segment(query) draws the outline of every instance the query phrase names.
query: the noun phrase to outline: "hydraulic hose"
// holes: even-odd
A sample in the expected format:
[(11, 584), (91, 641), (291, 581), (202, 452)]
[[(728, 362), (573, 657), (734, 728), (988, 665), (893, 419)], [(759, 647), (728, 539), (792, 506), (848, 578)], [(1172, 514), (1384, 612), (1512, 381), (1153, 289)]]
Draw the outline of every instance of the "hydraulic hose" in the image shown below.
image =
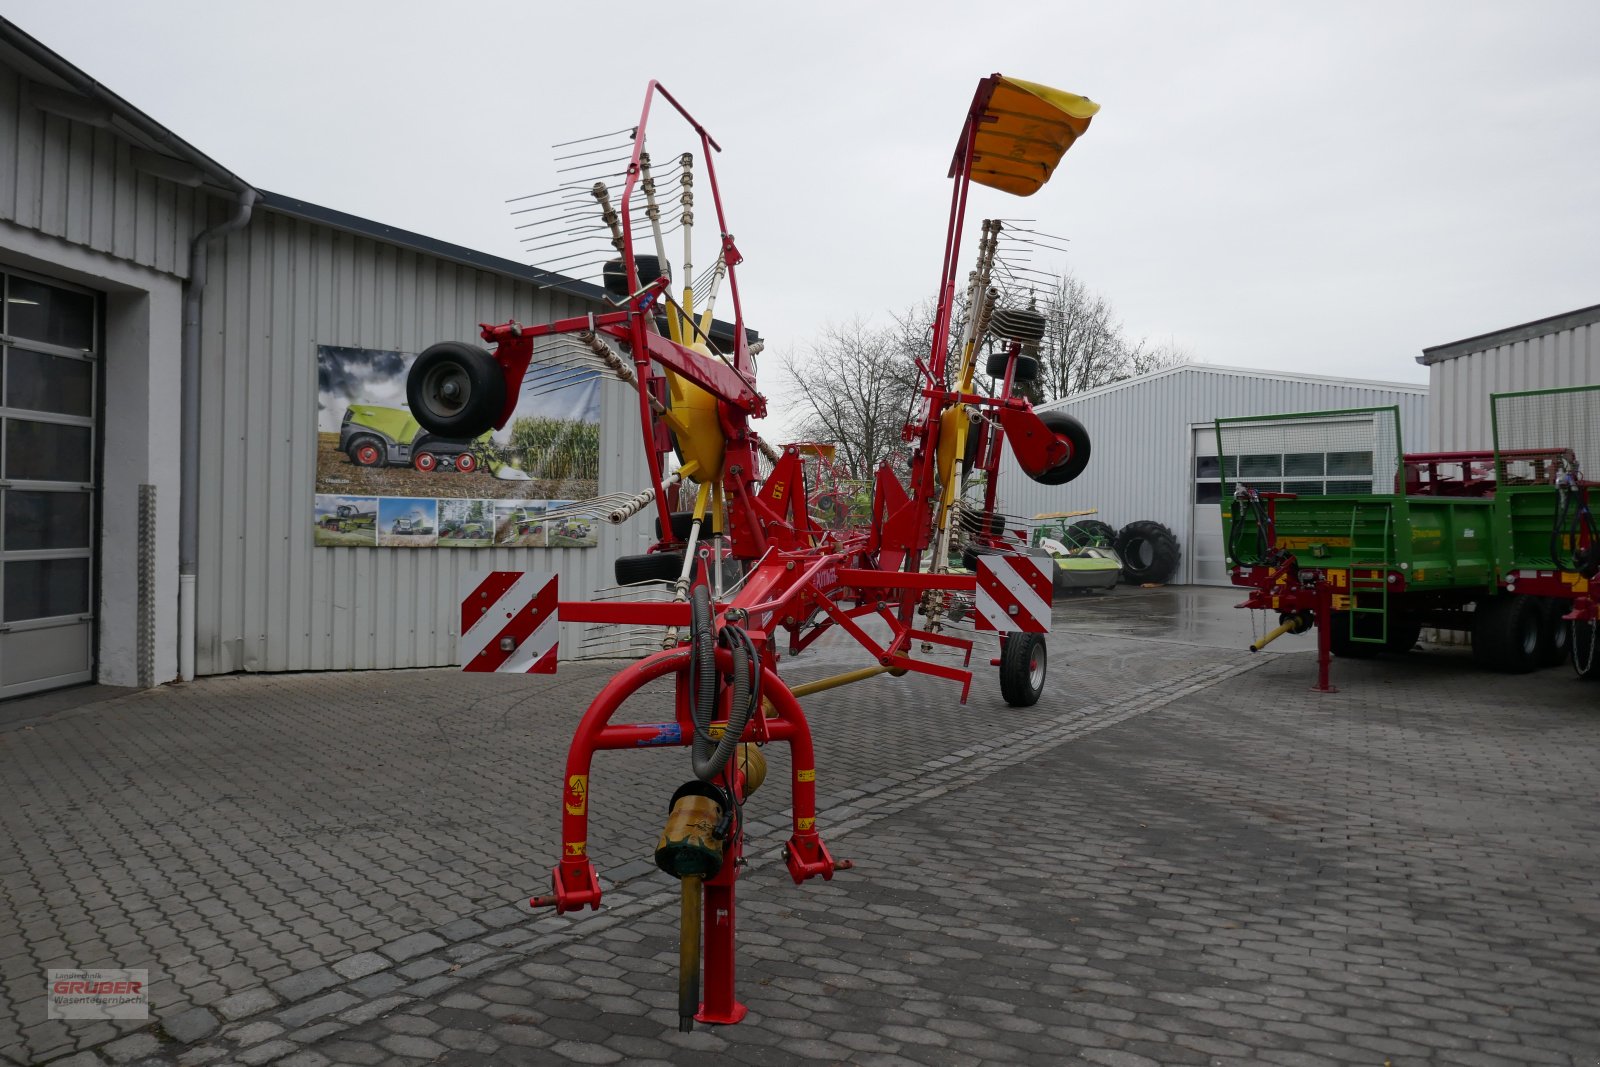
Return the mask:
[(699, 780), (710, 783), (718, 778), (737, 749), (755, 703), (752, 699), (758, 666), (753, 645), (741, 630), (736, 638), (730, 633), (738, 627), (725, 626), (733, 661), (733, 684), (727, 724), (720, 741), (713, 740), (710, 729), (716, 710), (717, 675), (715, 661), (718, 638), (715, 630), (709, 590), (705, 585), (699, 585), (691, 592), (691, 691), (694, 696), (692, 762), (693, 772)]

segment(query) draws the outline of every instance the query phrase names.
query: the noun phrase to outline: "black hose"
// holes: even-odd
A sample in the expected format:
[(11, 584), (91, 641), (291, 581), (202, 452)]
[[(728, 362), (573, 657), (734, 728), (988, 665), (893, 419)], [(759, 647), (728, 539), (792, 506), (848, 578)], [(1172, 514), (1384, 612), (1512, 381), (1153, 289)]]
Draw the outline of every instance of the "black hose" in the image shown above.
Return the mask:
[[(737, 750), (752, 710), (752, 690), (757, 681), (758, 662), (753, 643), (740, 628), (725, 624), (720, 637), (714, 627), (709, 589), (699, 584), (691, 593), (691, 691), (694, 696), (692, 762), (693, 772), (702, 782), (713, 783)], [(720, 642), (728, 645), (733, 658), (733, 686), (726, 728), (720, 741), (713, 740), (709, 729), (716, 713), (717, 693), (716, 648)]]
[(1558, 570), (1567, 570), (1572, 569), (1564, 563), (1561, 551), (1561, 541), (1565, 528), (1570, 507), (1570, 492), (1564, 488), (1558, 488), (1558, 505), (1553, 526), (1551, 531), (1549, 548), (1553, 567)]

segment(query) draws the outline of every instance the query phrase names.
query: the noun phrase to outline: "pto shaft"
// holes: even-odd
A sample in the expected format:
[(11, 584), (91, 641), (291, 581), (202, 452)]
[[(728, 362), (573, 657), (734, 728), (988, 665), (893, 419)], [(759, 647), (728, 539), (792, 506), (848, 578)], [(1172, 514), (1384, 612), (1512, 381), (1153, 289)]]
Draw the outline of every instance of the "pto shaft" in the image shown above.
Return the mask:
[(702, 903), (702, 878), (697, 875), (685, 875), (681, 880), (679, 1005), (679, 1032), (689, 1033), (694, 1030), (695, 1016), (699, 1010), (700, 998), (701, 921)]

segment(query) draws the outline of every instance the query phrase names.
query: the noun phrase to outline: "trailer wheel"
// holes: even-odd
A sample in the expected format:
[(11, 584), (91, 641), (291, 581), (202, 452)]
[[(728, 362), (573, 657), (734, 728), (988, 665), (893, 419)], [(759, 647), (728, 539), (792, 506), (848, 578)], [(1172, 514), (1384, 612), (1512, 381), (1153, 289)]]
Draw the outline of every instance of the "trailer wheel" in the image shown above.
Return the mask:
[(476, 458), (471, 452), (463, 452), (456, 456), (454, 462), (455, 469), (459, 472), (464, 473), (470, 473), (476, 470), (478, 465)]
[(366, 467), (378, 467), (384, 465), (384, 450), (381, 443), (372, 437), (360, 437), (351, 442), (348, 452), (349, 457), (356, 465)]
[(1077, 547), (1087, 547), (1102, 543), (1108, 546), (1114, 546), (1117, 531), (1110, 525), (1102, 521), (1090, 519), (1085, 519), (1073, 523), (1067, 527), (1067, 534)]
[(1001, 661), (999, 672), (1002, 696), (1010, 707), (1029, 707), (1037, 703), (1043, 692), (1048, 658), (1044, 636), (1036, 633), (1009, 633), (1001, 637)]
[(414, 468), (420, 472), (431, 473), (438, 467), (438, 460), (434, 453), (426, 451), (414, 453), (412, 460)]
[(1128, 581), (1135, 584), (1168, 582), (1175, 573), (1182, 553), (1177, 540), (1168, 527), (1152, 520), (1139, 520), (1125, 525), (1115, 538), (1115, 548), (1122, 561), (1122, 574)]
[[(1331, 653), (1343, 658), (1356, 659), (1371, 659), (1387, 648), (1387, 643), (1380, 643), (1375, 640), (1381, 631), (1381, 624), (1374, 615), (1359, 615), (1355, 623), (1358, 633), (1352, 634), (1351, 613), (1344, 611), (1332, 611), (1329, 620), (1329, 640)], [(1364, 637), (1370, 640), (1357, 640)]]
[(1419, 642), (1422, 628), (1422, 623), (1391, 619), (1385, 644), (1383, 647), (1385, 652), (1393, 654), (1405, 654), (1411, 652)]
[(1541, 665), (1542, 610), (1535, 599), (1518, 594), (1502, 594), (1479, 602), (1474, 612), (1472, 647), (1475, 660), (1487, 668), (1506, 673), (1527, 673)]
[(1057, 466), (1042, 472), (1025, 471), (1029, 478), (1041, 484), (1060, 485), (1071, 481), (1083, 473), (1089, 462), (1091, 450), (1090, 438), (1086, 429), (1077, 419), (1063, 412), (1051, 410), (1035, 412), (1049, 430), (1067, 441), (1070, 447), (1068, 457)]
[(505, 406), (507, 385), (500, 365), (489, 352), (478, 346), (457, 342), (441, 342), (428, 347), (416, 359), (407, 375), (407, 400), (412, 417), (428, 431), (438, 436), (457, 439), (475, 439), (495, 426)]
[(1573, 629), (1563, 617), (1568, 609), (1568, 602), (1553, 598), (1543, 598), (1541, 617), (1541, 639), (1540, 666), (1555, 666), (1569, 659), (1573, 654), (1572, 643)]
[(621, 556), (617, 558), (613, 567), (617, 585), (629, 585), (650, 581), (662, 581), (675, 582), (681, 575), (684, 564), (684, 554), (680, 551)]

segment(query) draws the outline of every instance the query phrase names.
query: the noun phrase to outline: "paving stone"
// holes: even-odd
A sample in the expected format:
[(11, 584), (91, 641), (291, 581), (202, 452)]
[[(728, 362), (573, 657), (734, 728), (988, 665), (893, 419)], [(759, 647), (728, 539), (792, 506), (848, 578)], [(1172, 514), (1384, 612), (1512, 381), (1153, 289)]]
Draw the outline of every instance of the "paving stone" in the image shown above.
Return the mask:
[(238, 1052), (234, 1057), (239, 1063), (252, 1067), (274, 1061), (288, 1054), (298, 1051), (298, 1047), (290, 1041), (279, 1039)]
[(174, 1039), (185, 1044), (191, 1044), (205, 1038), (218, 1028), (218, 1018), (209, 1010), (202, 1007), (195, 1007), (171, 1017), (163, 1017), (162, 1028)]
[(288, 1029), (298, 1028), (313, 1020), (329, 1015), (337, 1014), (362, 1002), (360, 997), (342, 990), (338, 990), (313, 999), (297, 1003), (277, 1015), (278, 1022)]
[(291, 1002), (309, 997), (342, 983), (344, 979), (329, 967), (321, 967), (310, 970), (299, 972), (270, 983), (271, 990), (284, 1000)]
[(469, 918), (462, 918), (435, 928), (434, 933), (445, 940), (451, 942), (457, 942), (480, 936), (487, 931), (487, 927), (483, 924)]
[(159, 1041), (154, 1035), (147, 1033), (138, 1033), (112, 1042), (104, 1046), (100, 1051), (104, 1056), (114, 1064), (125, 1064), (147, 1057), (156, 1051), (159, 1046)]
[(389, 959), (375, 952), (363, 952), (348, 957), (332, 964), (332, 970), (346, 980), (359, 979), (383, 970), (392, 965)]
[(380, 996), (391, 993), (407, 984), (405, 979), (393, 973), (379, 973), (350, 983), (349, 990), (359, 996), (370, 997)]
[(445, 946), (446, 942), (435, 934), (425, 932), (421, 932), (398, 939), (383, 946), (380, 950), (385, 956), (397, 962), (402, 962), (424, 953), (433, 951)]
[(426, 1060), (430, 1060), (443, 1055), (448, 1051), (444, 1046), (428, 1038), (408, 1035), (392, 1035), (379, 1042), (380, 1046), (396, 1055)]

